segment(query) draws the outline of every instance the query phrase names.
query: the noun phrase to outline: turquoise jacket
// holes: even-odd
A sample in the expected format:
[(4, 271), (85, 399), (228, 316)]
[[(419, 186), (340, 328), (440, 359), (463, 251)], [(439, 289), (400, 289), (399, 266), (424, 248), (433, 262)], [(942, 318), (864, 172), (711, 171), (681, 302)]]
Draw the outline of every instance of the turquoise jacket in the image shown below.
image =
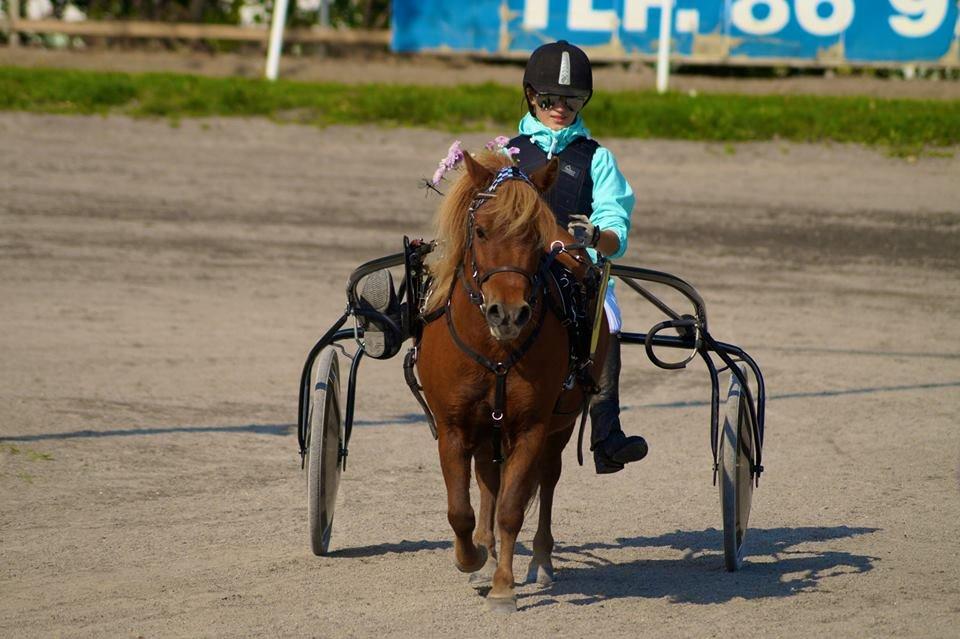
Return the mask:
[[(632, 189), (619, 169), (612, 153), (601, 145), (594, 154), (591, 166), (591, 175), (594, 185), (590, 221), (600, 229), (613, 231), (619, 239), (619, 250), (608, 257), (612, 259), (620, 257), (626, 252), (632, 212), (635, 202), (635, 197)], [(571, 142), (580, 137), (591, 138), (590, 133), (579, 114), (571, 125), (559, 131), (553, 131), (530, 114), (526, 114), (519, 123), (519, 134), (529, 135), (532, 141), (550, 157), (563, 151)], [(591, 257), (596, 260), (595, 252), (591, 249)]]

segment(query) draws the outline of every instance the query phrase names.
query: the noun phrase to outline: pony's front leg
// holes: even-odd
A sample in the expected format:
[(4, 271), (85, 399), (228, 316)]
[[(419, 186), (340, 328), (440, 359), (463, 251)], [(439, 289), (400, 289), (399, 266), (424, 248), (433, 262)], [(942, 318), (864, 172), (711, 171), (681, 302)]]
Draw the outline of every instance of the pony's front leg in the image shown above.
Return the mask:
[(487, 557), (486, 547), (474, 545), (472, 535), (475, 525), (475, 516), (470, 501), (469, 489), (470, 479), (470, 451), (466, 449), (461, 434), (446, 427), (438, 428), (440, 461), (448, 498), (448, 520), (455, 534), (455, 565), (461, 572), (475, 572), (485, 565)]
[(513, 563), (516, 539), (522, 527), (525, 509), (535, 490), (539, 477), (535, 467), (545, 438), (545, 426), (540, 424), (518, 436), (507, 459), (502, 473), (497, 515), (500, 537), (500, 553), (491, 591), (487, 597), (488, 605), (495, 611), (516, 611), (516, 596), (514, 590), (514, 580)]
[(476, 587), (488, 586), (491, 582), (496, 565), (496, 541), (494, 529), (496, 510), (500, 481), (500, 465), (493, 462), (493, 445), (488, 441), (483, 446), (478, 446), (474, 453), (475, 461), (475, 467), (480, 496), (479, 517), (478, 525), (474, 534), (474, 542), (478, 545), (486, 548), (489, 555), (486, 566), (481, 570), (471, 575), (470, 580)]

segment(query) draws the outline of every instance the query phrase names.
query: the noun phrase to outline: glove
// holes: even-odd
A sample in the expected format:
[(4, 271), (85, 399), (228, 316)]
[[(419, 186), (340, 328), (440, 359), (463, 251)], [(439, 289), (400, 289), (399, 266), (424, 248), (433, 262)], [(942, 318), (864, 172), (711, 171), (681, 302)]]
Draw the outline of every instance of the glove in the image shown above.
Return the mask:
[(570, 215), (567, 230), (573, 235), (577, 242), (589, 247), (595, 248), (600, 239), (601, 231), (598, 227), (591, 223), (588, 217), (584, 215)]

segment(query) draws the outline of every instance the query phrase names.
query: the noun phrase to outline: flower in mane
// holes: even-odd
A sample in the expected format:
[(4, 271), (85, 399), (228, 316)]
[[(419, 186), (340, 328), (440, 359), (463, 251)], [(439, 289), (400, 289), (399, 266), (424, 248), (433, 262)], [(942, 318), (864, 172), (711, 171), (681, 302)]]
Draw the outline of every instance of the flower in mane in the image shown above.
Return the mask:
[(519, 155), (520, 151), (518, 147), (507, 147), (511, 139), (506, 136), (501, 135), (496, 137), (492, 140), (486, 143), (485, 148), (490, 151), (502, 153), (512, 158), (515, 156)]
[(456, 140), (449, 148), (447, 154), (439, 163), (438, 167), (433, 176), (431, 183), (435, 188), (444, 177), (447, 172), (456, 168), (463, 160), (463, 153), (460, 140)]

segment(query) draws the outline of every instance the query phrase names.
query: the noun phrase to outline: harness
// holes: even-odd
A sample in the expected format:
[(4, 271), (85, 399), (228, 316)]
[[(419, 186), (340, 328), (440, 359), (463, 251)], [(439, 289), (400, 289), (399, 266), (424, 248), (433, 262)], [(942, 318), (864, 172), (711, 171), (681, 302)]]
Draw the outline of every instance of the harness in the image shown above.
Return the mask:
[[(561, 241), (555, 242), (541, 260), (535, 274), (511, 265), (496, 267), (481, 274), (473, 242), (477, 211), (486, 201), (495, 197), (497, 188), (508, 180), (521, 180), (533, 186), (525, 172), (517, 166), (509, 166), (500, 170), (491, 184), (473, 198), (468, 211), (466, 254), (469, 260), (470, 274), (460, 265), (448, 291), (446, 305), (421, 319), (425, 324), (445, 315), (448, 329), (453, 340), (460, 350), (495, 376), (494, 399), (491, 414), (494, 463), (502, 463), (502, 426), (506, 412), (506, 384), (509, 371), (529, 351), (541, 331), (548, 306), (554, 312), (568, 332), (570, 372), (564, 383), (564, 389), (571, 390), (577, 381), (584, 385), (585, 395), (595, 393), (599, 390), (589, 371), (589, 356), (590, 324), (587, 309), (591, 295), (595, 296), (598, 278), (594, 268), (589, 270), (590, 275), (582, 282), (556, 258), (564, 252), (582, 263), (582, 258), (569, 252)], [(525, 302), (532, 308), (536, 308), (536, 320), (533, 327), (518, 348), (510, 350), (505, 358), (495, 361), (474, 350), (458, 334), (453, 321), (452, 300), (457, 281), (463, 286), (470, 302), (485, 313), (486, 304), (481, 286), (494, 276), (503, 273), (523, 274), (531, 287)], [(413, 371), (418, 353), (418, 344), (408, 354), (404, 361), (405, 378), (416, 399), (424, 409), (432, 426), (433, 420)], [(557, 293), (556, 299), (548, 293), (551, 286)], [(586, 399), (581, 409), (586, 415)]]

